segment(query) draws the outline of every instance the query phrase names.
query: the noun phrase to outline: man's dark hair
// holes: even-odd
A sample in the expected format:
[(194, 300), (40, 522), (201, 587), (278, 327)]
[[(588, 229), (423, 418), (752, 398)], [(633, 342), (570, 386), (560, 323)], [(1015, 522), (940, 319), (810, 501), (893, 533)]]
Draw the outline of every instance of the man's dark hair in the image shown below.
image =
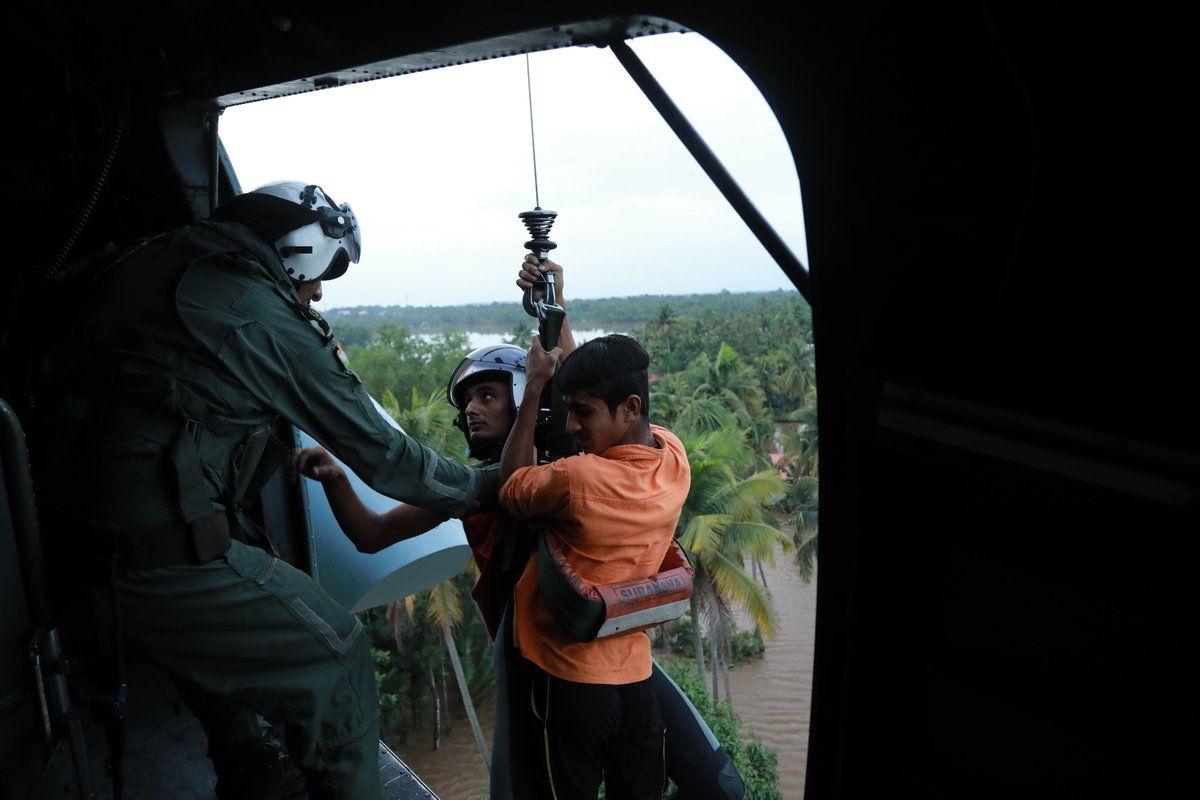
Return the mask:
[(648, 376), (649, 356), (644, 347), (629, 335), (611, 334), (590, 340), (577, 348), (563, 361), (559, 374), (559, 389), (565, 396), (580, 393), (602, 398), (613, 415), (619, 404), (631, 395), (638, 395), (641, 400), (642, 416), (649, 416), (649, 380)]

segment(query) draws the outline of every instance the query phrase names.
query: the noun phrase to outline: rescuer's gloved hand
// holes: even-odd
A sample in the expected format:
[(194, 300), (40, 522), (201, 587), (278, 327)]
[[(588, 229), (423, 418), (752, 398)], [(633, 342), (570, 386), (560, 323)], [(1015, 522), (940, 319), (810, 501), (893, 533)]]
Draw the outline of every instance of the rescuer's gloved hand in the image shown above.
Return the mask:
[[(552, 274), (554, 280), (556, 300), (559, 305), (563, 305), (563, 267), (549, 259), (539, 264), (537, 257), (531, 253), (527, 253), (519, 269), (516, 284), (523, 292), (537, 281), (545, 279)], [(542, 291), (534, 289), (533, 296), (535, 302), (542, 298)]]
[(329, 453), (320, 447), (313, 447), (302, 450), (298, 450), (293, 454), (289, 472), (294, 479), (300, 475), (319, 481), (324, 484), (337, 480), (344, 476), (343, 470)]

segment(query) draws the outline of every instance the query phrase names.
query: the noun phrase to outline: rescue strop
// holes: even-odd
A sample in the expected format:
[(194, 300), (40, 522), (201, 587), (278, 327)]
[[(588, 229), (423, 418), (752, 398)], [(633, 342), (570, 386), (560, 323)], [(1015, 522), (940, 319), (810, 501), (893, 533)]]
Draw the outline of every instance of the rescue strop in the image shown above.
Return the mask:
[(576, 641), (584, 642), (639, 630), (678, 619), (688, 607), (693, 588), (694, 571), (682, 549), (676, 542), (672, 542), (656, 574), (649, 577), (607, 584), (592, 583), (580, 576), (568, 562), (564, 546), (554, 532), (548, 530), (539, 535), (538, 552), (539, 589), (559, 628)]
[[(578, 643), (641, 630), (679, 618), (688, 607), (693, 588), (693, 570), (681, 547), (672, 542), (655, 576), (608, 584), (596, 584), (582, 578), (567, 561), (565, 549), (554, 531), (543, 530), (538, 537), (539, 589), (559, 628)], [(559, 388), (557, 369), (539, 399), (539, 423), (534, 435), (539, 464), (578, 454), (580, 448), (574, 436), (566, 432), (567, 407)], [(556, 348), (566, 313), (557, 300), (554, 279), (545, 277), (526, 288), (522, 308), (537, 319), (541, 346), (548, 351)], [(532, 84), (529, 88), (531, 142), (534, 172), (535, 208), (518, 215), (531, 237), (524, 245), (543, 264), (557, 244), (548, 237), (558, 213), (541, 208), (537, 180), (536, 144), (533, 134)], [(542, 294), (535, 300), (535, 290)]]

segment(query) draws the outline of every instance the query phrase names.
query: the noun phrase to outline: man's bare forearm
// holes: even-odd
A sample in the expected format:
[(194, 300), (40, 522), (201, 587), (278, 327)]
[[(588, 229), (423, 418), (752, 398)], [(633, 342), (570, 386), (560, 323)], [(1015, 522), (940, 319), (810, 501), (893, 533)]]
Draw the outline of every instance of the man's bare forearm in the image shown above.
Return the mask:
[(503, 449), (500, 470), (500, 480), (502, 485), (515, 471), (523, 467), (537, 465), (536, 449), (534, 443), (534, 433), (536, 426), (542, 388), (541, 384), (527, 384), (517, 418)]
[(416, 506), (401, 504), (383, 514), (378, 514), (367, 507), (357, 495), (345, 474), (340, 475), (322, 484), (338, 525), (361, 553), (375, 553), (397, 542), (425, 533), (448, 518), (443, 514)]

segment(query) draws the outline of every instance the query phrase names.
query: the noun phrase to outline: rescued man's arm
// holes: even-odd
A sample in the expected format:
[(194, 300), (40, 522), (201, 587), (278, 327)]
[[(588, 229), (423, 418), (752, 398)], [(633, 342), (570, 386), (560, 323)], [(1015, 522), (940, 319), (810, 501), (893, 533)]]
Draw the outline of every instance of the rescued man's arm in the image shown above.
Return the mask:
[(565, 458), (543, 465), (536, 465), (537, 456), (533, 433), (537, 419), (540, 394), (553, 372), (555, 362), (560, 355), (558, 347), (548, 353), (541, 347), (539, 339), (535, 336), (526, 361), (527, 368), (526, 387), (518, 417), (504, 447), (501, 460), (502, 487), (500, 493), (500, 503), (512, 515), (519, 518), (562, 515), (568, 508), (571, 491), (570, 468), (573, 459)]
[(339, 526), (361, 553), (376, 553), (395, 543), (423, 534), (445, 521), (448, 517), (444, 514), (408, 504), (401, 504), (382, 514), (368, 508), (354, 490), (345, 472), (326, 450), (319, 448), (309, 448), (295, 452), (291, 466), (292, 473), (306, 476), (321, 483)]

